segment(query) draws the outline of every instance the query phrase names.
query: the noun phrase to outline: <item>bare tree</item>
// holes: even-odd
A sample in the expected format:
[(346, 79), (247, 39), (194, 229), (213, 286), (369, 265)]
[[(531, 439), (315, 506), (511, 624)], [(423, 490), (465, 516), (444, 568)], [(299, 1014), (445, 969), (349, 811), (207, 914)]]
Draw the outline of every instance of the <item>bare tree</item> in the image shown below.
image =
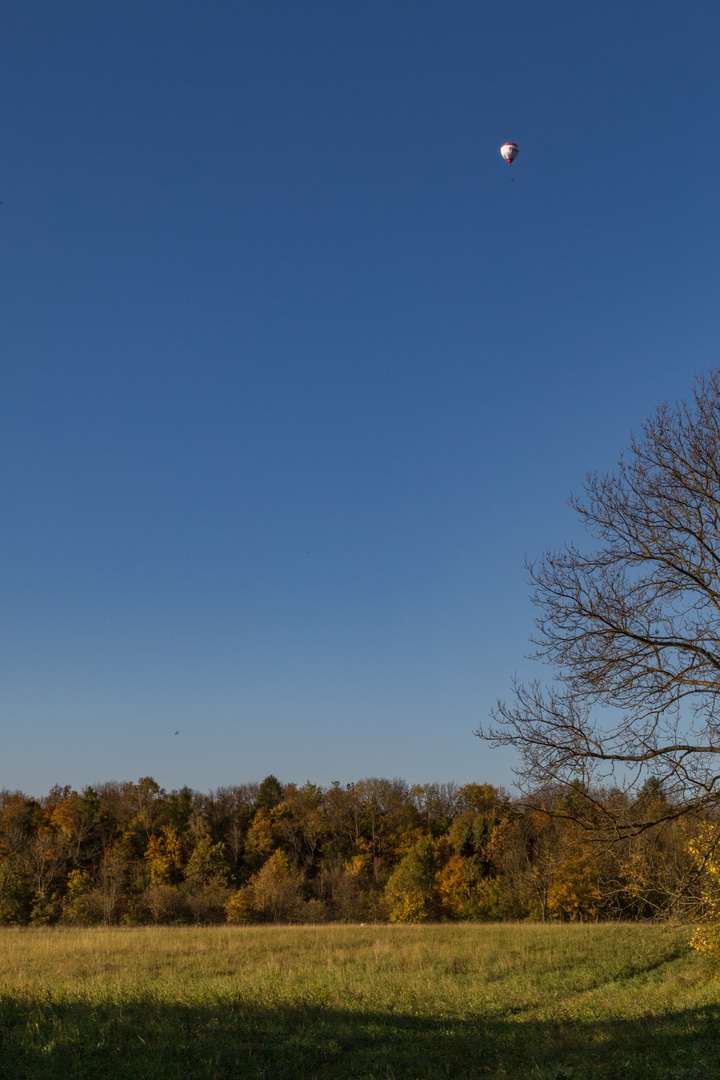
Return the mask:
[(549, 687), (516, 684), (514, 703), (497, 703), (490, 728), (477, 732), (493, 744), (516, 747), (523, 755), (520, 776), (527, 789), (580, 781), (588, 792), (601, 786), (635, 795), (651, 775), (657, 778), (667, 799), (658, 814), (626, 816), (612, 811), (612, 800), (584, 800), (587, 822), (610, 821), (621, 831), (642, 828), (660, 819), (717, 807), (720, 800), (720, 369), (697, 377), (691, 400), (660, 406), (646, 422), (613, 473), (587, 475), (583, 497), (569, 500), (596, 545), (588, 554), (571, 543), (529, 565), (538, 616), (535, 657), (553, 665), (556, 681)]

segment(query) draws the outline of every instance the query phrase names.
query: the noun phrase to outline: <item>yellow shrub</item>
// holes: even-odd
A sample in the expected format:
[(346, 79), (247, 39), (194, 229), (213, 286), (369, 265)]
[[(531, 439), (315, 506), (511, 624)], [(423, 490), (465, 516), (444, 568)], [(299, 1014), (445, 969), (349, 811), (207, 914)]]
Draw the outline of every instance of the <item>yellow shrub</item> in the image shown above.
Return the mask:
[(228, 923), (235, 924), (247, 924), (253, 922), (255, 917), (254, 913), (253, 896), (252, 889), (247, 886), (245, 886), (234, 893), (224, 906), (227, 916)]
[(701, 897), (704, 910), (704, 925), (696, 929), (691, 939), (691, 946), (715, 962), (720, 964), (720, 857), (718, 828), (707, 822), (703, 822), (697, 834), (688, 843), (688, 849), (696, 861), (698, 871), (702, 876), (703, 883)]
[(420, 922), (428, 918), (426, 899), (420, 891), (410, 890), (402, 892), (395, 892), (392, 898), (389, 918), (391, 922), (414, 923)]

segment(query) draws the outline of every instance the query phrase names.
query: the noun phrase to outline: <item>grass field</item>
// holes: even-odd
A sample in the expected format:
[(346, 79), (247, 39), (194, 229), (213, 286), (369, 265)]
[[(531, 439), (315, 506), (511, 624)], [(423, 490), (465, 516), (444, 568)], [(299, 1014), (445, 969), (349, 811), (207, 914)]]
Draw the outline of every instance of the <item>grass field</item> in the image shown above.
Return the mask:
[(7, 1079), (59, 1077), (89, 1080), (178, 1080), (246, 1077), (255, 1080), (463, 1080), (467, 1078), (585, 1080), (720, 1078), (720, 982), (689, 948), (687, 930), (661, 926), (464, 925), (432, 926), (350, 926), (189, 929), (0, 930), (0, 1076)]

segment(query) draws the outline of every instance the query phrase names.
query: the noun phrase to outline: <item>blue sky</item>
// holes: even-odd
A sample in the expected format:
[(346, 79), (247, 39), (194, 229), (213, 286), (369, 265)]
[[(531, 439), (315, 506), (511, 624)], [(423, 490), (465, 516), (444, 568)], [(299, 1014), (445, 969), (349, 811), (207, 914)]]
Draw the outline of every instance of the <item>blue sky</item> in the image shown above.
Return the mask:
[[(533, 617), (523, 560), (578, 534), (565, 501), (589, 469), (607, 469), (656, 403), (688, 394), (695, 371), (717, 363), (718, 298), (720, 11), (708, 2), (604, 2), (302, 2), (9, 0), (0, 41), (0, 687), (0, 785), (41, 794), (51, 785), (154, 776), (163, 786), (207, 789), (275, 774), (283, 781), (345, 782), (367, 775), (512, 784), (512, 755), (485, 747), (472, 733), (517, 670), (525, 675)], [(507, 139), (521, 146), (511, 170), (498, 154)]]

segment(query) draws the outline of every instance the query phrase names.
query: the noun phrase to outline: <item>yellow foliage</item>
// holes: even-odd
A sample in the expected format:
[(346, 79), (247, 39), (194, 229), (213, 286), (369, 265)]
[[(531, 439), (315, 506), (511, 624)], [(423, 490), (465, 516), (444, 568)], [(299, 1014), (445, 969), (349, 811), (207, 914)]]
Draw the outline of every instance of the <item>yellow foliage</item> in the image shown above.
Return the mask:
[(354, 844), (355, 852), (344, 862), (343, 867), (345, 873), (361, 876), (367, 876), (372, 872), (373, 866), (373, 857), (372, 846), (369, 841), (363, 838), (359, 838)]
[(453, 855), (438, 873), (436, 879), (438, 890), (444, 906), (454, 915), (459, 914), (460, 910), (469, 897), (470, 889), (470, 884), (465, 873), (465, 859), (460, 855)]
[(255, 910), (253, 900), (253, 890), (250, 886), (245, 886), (234, 893), (224, 906), (227, 916), (228, 923), (235, 924), (248, 924), (254, 921), (255, 915)]
[(251, 826), (247, 834), (245, 847), (246, 857), (257, 865), (261, 865), (276, 851), (278, 839), (276, 834), (277, 830), (278, 815), (272, 811), (261, 808), (256, 813)]
[(423, 828), (417, 827), (409, 828), (402, 833), (395, 849), (394, 858), (399, 861), (407, 855), (418, 842), (427, 836), (427, 832)]
[(171, 884), (177, 877), (179, 872), (181, 855), (180, 842), (176, 829), (171, 826), (163, 826), (160, 836), (152, 835), (144, 855), (150, 866), (151, 881), (152, 885), (165, 884)]
[(435, 880), (438, 868), (438, 861), (434, 843), (430, 837), (422, 837), (394, 870), (386, 885), (386, 896), (389, 903), (389, 916), (391, 921), (400, 922), (417, 922), (430, 917), (436, 917), (438, 913), (438, 898)]
[(70, 840), (74, 837), (79, 815), (80, 796), (73, 790), (70, 795), (57, 805), (51, 813), (52, 824), (61, 832), (66, 839)]
[(551, 915), (562, 916), (573, 921), (596, 917), (601, 899), (597, 868), (594, 864), (592, 852), (584, 852), (579, 847), (570, 850), (561, 861), (548, 889), (547, 911)]
[(241, 924), (263, 920), (276, 922), (291, 921), (302, 907), (301, 876), (291, 865), (287, 855), (278, 849), (268, 859), (258, 873), (254, 874), (246, 886), (236, 891), (225, 904), (228, 922)]
[(72, 899), (89, 891), (92, 885), (92, 881), (89, 873), (76, 869), (68, 873), (67, 882), (67, 896)]
[(695, 860), (698, 871), (704, 876), (701, 898), (705, 912), (705, 924), (696, 929), (691, 939), (691, 946), (715, 962), (720, 964), (720, 838), (717, 827), (708, 822), (702, 822), (697, 834), (688, 843), (688, 849)]
[(94, 912), (89, 897), (92, 887), (92, 881), (90, 875), (86, 872), (77, 869), (69, 872), (67, 880), (67, 891), (63, 903), (63, 916), (67, 921), (77, 924), (88, 924), (93, 921)]
[(438, 872), (435, 880), (444, 911), (450, 918), (481, 920), (498, 918), (502, 916), (502, 883), (496, 878), (482, 876), (474, 860), (455, 853)]
[(420, 890), (411, 890), (397, 892), (393, 895), (389, 918), (391, 922), (412, 923), (417, 923), (427, 919), (428, 915), (426, 905), (426, 898)]

